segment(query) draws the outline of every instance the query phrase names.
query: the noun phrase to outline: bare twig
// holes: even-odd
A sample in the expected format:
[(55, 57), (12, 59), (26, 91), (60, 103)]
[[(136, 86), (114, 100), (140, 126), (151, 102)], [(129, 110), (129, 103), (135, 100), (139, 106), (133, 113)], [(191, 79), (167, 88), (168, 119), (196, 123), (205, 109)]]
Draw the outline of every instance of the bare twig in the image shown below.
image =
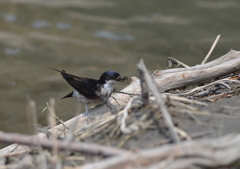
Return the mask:
[(175, 127), (176, 132), (184, 139), (189, 140), (193, 139), (186, 133), (186, 132), (181, 129), (177, 127)]
[(29, 126), (28, 125), (29, 129), (30, 131), (31, 129), (30, 133), (32, 133), (36, 134), (37, 132), (37, 127), (38, 121), (37, 123), (36, 108), (36, 102), (33, 100), (29, 98), (27, 98), (27, 114)]
[[(188, 99), (184, 97), (178, 96), (168, 93), (165, 93), (160, 95), (165, 99), (168, 97), (169, 98), (172, 100), (179, 101), (191, 104), (195, 104), (201, 106), (206, 106), (209, 104), (195, 100)], [(153, 99), (155, 98), (151, 98), (149, 99)]]
[(54, 147), (54, 143), (55, 144), (59, 145), (57, 146), (58, 150), (66, 150), (66, 149), (71, 151), (85, 153), (96, 155), (101, 155), (106, 157), (111, 156), (127, 153), (127, 151), (121, 149), (105, 146), (92, 143), (72, 142), (70, 144), (65, 141), (62, 141), (58, 140), (54, 141), (44, 138), (35, 137), (31, 137), (27, 135), (11, 133), (0, 132), (0, 142), (9, 143), (15, 143), (32, 146), (36, 146), (40, 145), (44, 148), (48, 149), (52, 149)]
[(141, 96), (145, 103), (146, 101), (146, 104), (149, 100), (149, 94), (148, 89), (149, 91), (148, 86), (146, 80), (144, 76), (144, 74), (143, 70), (139, 69), (140, 82), (141, 86)]
[(232, 88), (230, 86), (223, 82), (219, 82), (216, 84), (220, 84), (224, 86), (229, 89)]
[(195, 92), (203, 89), (209, 86), (216, 84), (223, 84), (220, 82), (234, 82), (237, 80), (233, 80), (229, 78), (224, 78), (226, 79), (222, 79), (212, 82), (213, 83), (209, 83), (205, 85), (198, 87), (195, 88), (190, 90), (191, 91), (187, 91), (189, 92), (178, 94), (182, 96), (184, 95), (188, 95)]
[[(51, 127), (55, 127), (57, 122), (56, 121), (55, 106), (55, 100), (52, 98), (50, 98), (48, 108), (49, 112), (47, 118), (48, 116), (47, 121), (48, 119), (48, 125)], [(59, 161), (58, 158), (58, 151), (57, 136), (57, 132), (55, 131), (56, 132), (52, 132), (52, 142), (54, 142), (53, 147), (53, 161), (55, 161), (55, 163)], [(38, 146), (41, 147), (40, 143)]]
[[(47, 120), (51, 120), (49, 122), (50, 124), (55, 126), (56, 122), (56, 119), (63, 125), (66, 130), (70, 129), (64, 124), (64, 122), (55, 115), (55, 107), (54, 109), (55, 103), (55, 101), (52, 97), (50, 100), (50, 104), (47, 102), (46, 102), (48, 110), (49, 110), (49, 114), (48, 114), (50, 118)], [(45, 110), (44, 108), (43, 112)], [(53, 127), (52, 125), (51, 127)]]
[(140, 60), (140, 63), (138, 64), (139, 70), (143, 72), (143, 75), (147, 83), (148, 87), (151, 91), (155, 97), (156, 99), (156, 101), (162, 113), (167, 126), (168, 126), (170, 133), (171, 139), (176, 143), (180, 142), (180, 140), (174, 128), (174, 127), (170, 114), (168, 112), (164, 102), (161, 96), (158, 91), (156, 84), (152, 79), (148, 73), (148, 72), (144, 64), (143, 60)]
[(117, 106), (121, 106), (117, 100), (114, 96), (110, 96), (112, 99), (113, 97), (113, 100), (119, 105)]
[(120, 91), (115, 92), (117, 93), (124, 94), (132, 96), (139, 96), (139, 94), (131, 93), (124, 92)]
[[(210, 135), (214, 134), (214, 131), (212, 130), (209, 130), (205, 131), (199, 132), (191, 134), (190, 133), (190, 138), (194, 139), (206, 136), (206, 135)], [(162, 139), (157, 142), (152, 144), (151, 144), (147, 146), (148, 148), (155, 147), (165, 144), (169, 143), (172, 141), (169, 139)]]
[(167, 58), (168, 62), (168, 69), (171, 68), (173, 68), (173, 64), (177, 64), (177, 66), (180, 66), (184, 68), (189, 68), (189, 66), (183, 63), (172, 57), (169, 57)]
[(57, 117), (55, 113), (55, 101), (52, 97), (51, 99), (50, 97), (49, 104), (47, 104), (48, 108), (49, 111), (47, 121), (48, 119), (48, 124), (52, 127), (56, 126), (56, 117)]
[(205, 58), (202, 62), (201, 65), (205, 64), (211, 54), (215, 47), (220, 38), (221, 35), (218, 35), (215, 40), (213, 44), (210, 49), (210, 50)]
[(22, 155), (28, 153), (25, 151), (16, 151), (18, 152), (13, 152), (2, 155), (2, 157), (8, 157)]
[(130, 107), (132, 103), (133, 99), (134, 98), (130, 98), (130, 100), (127, 105), (124, 109), (122, 115), (121, 123), (120, 128), (121, 132), (125, 134), (127, 134), (131, 133), (131, 130), (127, 128), (126, 127), (126, 120), (128, 116), (128, 110)]

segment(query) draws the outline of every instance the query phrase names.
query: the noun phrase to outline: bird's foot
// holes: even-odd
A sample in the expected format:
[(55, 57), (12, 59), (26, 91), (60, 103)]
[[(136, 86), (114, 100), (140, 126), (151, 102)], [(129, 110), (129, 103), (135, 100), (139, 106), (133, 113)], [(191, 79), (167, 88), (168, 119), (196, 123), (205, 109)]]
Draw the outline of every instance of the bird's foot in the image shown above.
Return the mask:
[(89, 122), (90, 118), (90, 115), (88, 111), (84, 113), (84, 115), (87, 119)]

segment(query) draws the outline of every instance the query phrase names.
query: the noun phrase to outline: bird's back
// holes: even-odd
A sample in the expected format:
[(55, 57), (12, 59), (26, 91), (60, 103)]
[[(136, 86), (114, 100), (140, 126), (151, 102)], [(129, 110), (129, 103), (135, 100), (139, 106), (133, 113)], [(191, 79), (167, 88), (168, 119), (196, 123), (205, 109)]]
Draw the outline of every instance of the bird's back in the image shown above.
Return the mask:
[(89, 78), (81, 77), (74, 75), (68, 73), (63, 70), (62, 71), (55, 69), (54, 70), (61, 72), (62, 77), (77, 91), (82, 95), (88, 99), (95, 99), (100, 96), (100, 86), (98, 84), (98, 80), (93, 79)]

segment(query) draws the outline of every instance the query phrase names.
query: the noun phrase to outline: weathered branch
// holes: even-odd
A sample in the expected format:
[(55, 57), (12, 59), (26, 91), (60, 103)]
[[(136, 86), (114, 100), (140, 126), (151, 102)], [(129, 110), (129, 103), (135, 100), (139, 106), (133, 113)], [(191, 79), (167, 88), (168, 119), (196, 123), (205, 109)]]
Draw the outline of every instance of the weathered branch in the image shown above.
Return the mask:
[(220, 38), (221, 35), (218, 35), (215, 40), (209, 51), (207, 55), (204, 59), (201, 64), (202, 65), (206, 63), (208, 59), (215, 47)]
[(157, 87), (155, 83), (151, 78), (148, 73), (148, 70), (146, 68), (144, 62), (143, 64), (143, 60), (142, 59), (138, 65), (138, 67), (149, 88), (155, 97), (156, 99), (156, 101), (163, 115), (165, 122), (168, 127), (170, 132), (170, 136), (171, 138), (175, 143), (179, 143), (180, 141), (180, 140), (174, 128), (174, 127), (171, 116), (170, 115), (168, 112), (167, 107), (166, 109), (165, 103), (163, 99), (159, 93), (158, 92)]
[(144, 169), (154, 168), (161, 169), (192, 169), (215, 168), (217, 169), (221, 167), (228, 166), (236, 162), (240, 159), (240, 135), (229, 135), (218, 139), (213, 139), (193, 141), (183, 142), (178, 144), (172, 145), (165, 145), (160, 147), (147, 150), (143, 150), (135, 154), (122, 155), (113, 157), (93, 164), (89, 164), (79, 167), (74, 168), (76, 169), (112, 169), (110, 168), (118, 169), (122, 168), (135, 169), (139, 168)]
[(31, 146), (40, 146), (47, 149), (53, 149), (53, 147), (58, 149), (59, 150), (67, 150), (75, 152), (87, 153), (90, 154), (106, 156), (106, 157), (111, 156), (123, 154), (125, 154), (127, 151), (120, 149), (112, 147), (104, 146), (92, 143), (88, 143), (78, 142), (74, 141), (69, 143), (69, 142), (57, 140), (52, 140), (44, 138), (37, 138), (31, 137), (27, 135), (11, 133), (0, 132), (0, 142), (9, 143), (16, 143)]

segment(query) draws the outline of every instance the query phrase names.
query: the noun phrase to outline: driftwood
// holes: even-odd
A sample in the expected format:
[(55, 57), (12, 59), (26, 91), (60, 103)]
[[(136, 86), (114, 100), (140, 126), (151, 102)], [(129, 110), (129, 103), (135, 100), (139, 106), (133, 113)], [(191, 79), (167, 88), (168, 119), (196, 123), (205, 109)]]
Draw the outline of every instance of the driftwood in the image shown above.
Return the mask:
[(9, 133), (0, 132), (0, 142), (9, 143), (16, 143), (24, 145), (33, 146), (37, 147), (40, 146), (46, 149), (52, 149), (65, 150), (73, 152), (88, 153), (88, 154), (99, 155), (106, 157), (127, 153), (127, 151), (120, 149), (112, 147), (104, 146), (92, 143), (86, 143), (77, 141), (73, 141), (69, 142), (66, 140), (60, 140), (54, 139), (52, 140), (44, 138), (36, 138), (21, 134)]
[[(184, 86), (203, 83), (238, 70), (240, 70), (240, 52), (232, 50), (230, 52), (223, 56), (217, 59), (205, 64), (187, 68), (182, 68), (165, 70), (159, 71), (161, 70), (156, 70), (152, 75), (157, 85), (160, 92), (163, 92), (172, 89)], [(117, 93), (112, 96), (117, 99), (117, 103), (114, 99), (110, 99), (110, 101), (114, 107), (111, 111), (106, 105), (97, 106), (89, 111), (92, 117), (103, 117), (111, 112), (116, 111), (126, 105), (130, 97), (130, 95), (119, 93)], [(61, 124), (49, 130), (50, 132), (55, 133), (55, 132), (59, 133), (66, 130), (66, 126), (70, 128), (71, 125), (76, 122), (76, 119), (78, 119), (78, 123), (76, 124), (76, 128), (80, 126), (85, 126), (87, 127), (90, 123), (94, 122), (94, 119), (89, 122), (87, 120), (83, 115), (80, 115), (64, 123), (65, 126)], [(122, 92), (134, 94), (140, 94), (141, 89), (140, 86), (140, 81), (136, 78), (134, 78), (130, 85), (123, 89)], [(17, 151), (26, 152), (29, 150), (27, 146), (18, 146), (16, 149), (16, 145), (11, 145), (1, 150), (0, 151), (0, 157), (7, 153), (9, 153), (15, 150), (14, 152), (19, 152)], [(40, 133), (35, 137), (46, 137), (45, 134)]]
[(144, 78), (146, 82), (148, 87), (155, 97), (156, 99), (156, 101), (162, 113), (167, 126), (169, 129), (171, 135), (170, 135), (172, 140), (176, 143), (180, 142), (180, 140), (178, 136), (176, 130), (175, 132), (174, 124), (173, 124), (171, 116), (168, 111), (166, 107), (165, 102), (160, 94), (158, 93), (157, 86), (150, 76), (149, 77), (148, 71), (145, 66), (143, 62), (143, 60), (142, 59), (138, 65), (139, 71), (141, 71)]
[(230, 135), (217, 139), (210, 139), (206, 140), (190, 141), (177, 144), (173, 145), (164, 145), (160, 147), (156, 147), (152, 149), (147, 150), (143, 150), (134, 154), (130, 154), (117, 156), (104, 160), (94, 164), (89, 164), (79, 167), (74, 168), (77, 169), (113, 169), (111, 168), (118, 169), (126, 168), (129, 169), (190, 169), (215, 168), (225, 167), (237, 162), (240, 158), (240, 135)]

